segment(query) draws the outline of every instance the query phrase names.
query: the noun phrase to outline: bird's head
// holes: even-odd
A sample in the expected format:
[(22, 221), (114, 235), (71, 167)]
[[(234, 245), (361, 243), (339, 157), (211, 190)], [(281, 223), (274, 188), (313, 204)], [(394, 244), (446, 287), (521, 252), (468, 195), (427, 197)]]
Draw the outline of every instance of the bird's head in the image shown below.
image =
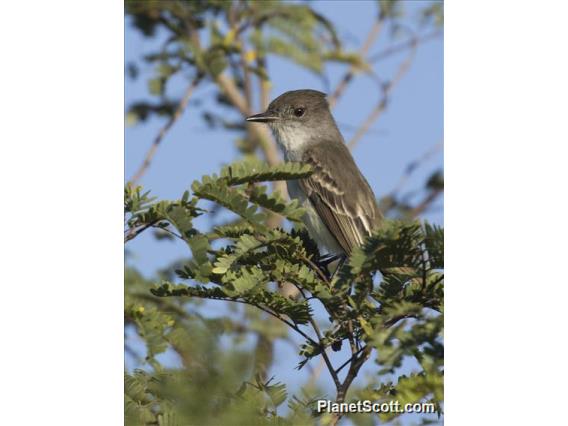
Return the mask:
[(279, 144), (283, 149), (285, 153), (301, 149), (307, 145), (315, 143), (323, 138), (341, 138), (331, 114), (325, 93), (309, 89), (287, 91), (272, 101), (265, 112), (247, 117), (246, 121), (265, 123), (269, 125)]
[(287, 91), (272, 101), (265, 112), (247, 117), (246, 121), (255, 122), (260, 122), (272, 125), (277, 125), (297, 123), (309, 123), (321, 117), (322, 113), (329, 112), (329, 107), (327, 102), (325, 93), (310, 89)]

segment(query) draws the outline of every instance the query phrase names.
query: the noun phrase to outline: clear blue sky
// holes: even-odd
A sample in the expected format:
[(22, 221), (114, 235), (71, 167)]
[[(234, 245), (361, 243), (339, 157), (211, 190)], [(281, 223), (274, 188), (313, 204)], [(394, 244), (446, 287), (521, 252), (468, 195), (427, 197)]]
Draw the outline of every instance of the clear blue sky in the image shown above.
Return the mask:
[[(394, 90), (387, 110), (352, 152), (356, 161), (379, 198), (391, 191), (399, 180), (406, 165), (443, 140), (443, 40), (439, 37), (420, 46), (409, 70)], [(140, 183), (160, 198), (177, 199), (195, 178), (218, 171), (221, 165), (235, 159), (234, 135), (218, 130), (210, 131), (201, 120), (197, 108), (191, 105), (165, 138), (150, 168)], [(376, 14), (376, 3), (369, 1), (328, 2), (320, 1), (311, 4), (335, 23), (339, 33), (347, 42), (347, 48), (357, 48), (365, 38)], [(346, 141), (353, 135), (354, 131), (377, 101), (379, 95), (374, 82), (364, 76), (353, 82), (333, 112)], [(157, 242), (149, 234), (141, 236), (129, 243), (127, 248), (131, 254), (129, 261), (147, 276), (151, 276), (156, 270), (187, 254), (186, 246), (177, 242)], [(273, 80), (272, 98), (288, 90), (307, 88), (325, 90), (318, 78), (279, 58), (270, 58), (269, 70)], [(152, 119), (145, 123), (125, 130), (125, 178), (131, 177), (140, 163), (163, 121), (159, 119)], [(278, 357), (275, 364), (283, 366), (274, 372), (279, 380), (289, 385), (299, 356), (287, 345), (278, 345), (277, 350)], [(138, 60), (153, 45), (130, 28), (127, 19), (125, 38), (126, 61)], [(126, 104), (149, 98), (145, 78), (151, 74), (151, 68), (144, 68), (137, 81), (126, 80), (125, 95)], [(412, 175), (404, 189), (411, 190), (423, 185), (425, 177), (443, 163), (443, 155), (439, 152)], [(381, 78), (388, 80), (406, 56), (405, 52), (377, 64), (375, 70)], [(327, 68), (332, 88), (343, 74), (345, 66), (335, 65)], [(424, 219), (441, 224), (443, 220), (442, 202), (438, 200), (437, 209), (424, 215)], [(183, 80), (176, 80), (167, 88), (172, 97), (178, 97), (187, 83)], [(371, 53), (378, 52), (388, 45), (391, 37), (388, 26)], [(197, 90), (194, 95), (209, 104), (213, 88), (205, 86)], [(410, 1), (403, 4), (411, 18), (421, 5), (419, 1)], [(343, 353), (336, 361), (346, 359)], [(402, 34), (399, 42), (408, 39)], [(214, 307), (219, 310), (218, 302)]]

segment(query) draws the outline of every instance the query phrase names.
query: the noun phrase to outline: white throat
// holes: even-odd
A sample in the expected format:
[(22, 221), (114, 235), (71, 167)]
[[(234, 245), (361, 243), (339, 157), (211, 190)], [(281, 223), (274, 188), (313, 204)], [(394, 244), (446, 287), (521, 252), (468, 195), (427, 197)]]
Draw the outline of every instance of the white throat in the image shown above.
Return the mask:
[(303, 153), (309, 143), (310, 139), (314, 136), (303, 126), (290, 124), (282, 125), (276, 124), (271, 127), (277, 143), (282, 150), (286, 161), (300, 161)]

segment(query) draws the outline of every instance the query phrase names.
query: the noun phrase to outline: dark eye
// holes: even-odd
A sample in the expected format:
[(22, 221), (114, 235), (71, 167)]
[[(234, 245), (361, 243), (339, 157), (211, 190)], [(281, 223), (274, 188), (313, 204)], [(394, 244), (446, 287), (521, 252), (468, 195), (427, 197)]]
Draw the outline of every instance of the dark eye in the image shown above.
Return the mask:
[(294, 109), (294, 115), (297, 117), (302, 117), (304, 115), (305, 111), (305, 109), (301, 107)]

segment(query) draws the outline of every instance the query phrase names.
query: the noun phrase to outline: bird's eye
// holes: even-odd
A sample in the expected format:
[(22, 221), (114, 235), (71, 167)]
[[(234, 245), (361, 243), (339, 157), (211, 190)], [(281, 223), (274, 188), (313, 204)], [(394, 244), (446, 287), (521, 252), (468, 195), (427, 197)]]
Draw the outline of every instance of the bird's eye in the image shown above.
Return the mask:
[(302, 117), (304, 115), (305, 111), (305, 109), (301, 107), (294, 109), (294, 115), (297, 117)]

